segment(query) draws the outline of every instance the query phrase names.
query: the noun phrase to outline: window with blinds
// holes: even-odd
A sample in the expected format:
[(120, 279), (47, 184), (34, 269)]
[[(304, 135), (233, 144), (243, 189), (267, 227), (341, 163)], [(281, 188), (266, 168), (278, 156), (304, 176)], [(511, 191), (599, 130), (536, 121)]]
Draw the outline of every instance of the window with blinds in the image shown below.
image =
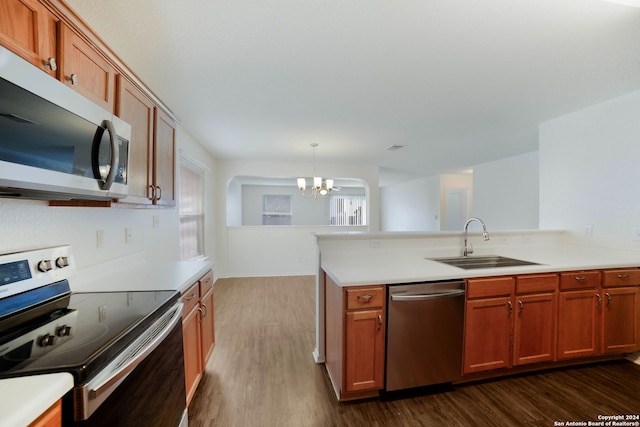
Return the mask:
[(263, 195), (262, 218), (262, 225), (291, 225), (292, 209), (291, 195)]
[(329, 200), (330, 218), (330, 225), (337, 226), (346, 226), (365, 225), (366, 211), (366, 195), (331, 195)]
[(188, 160), (183, 158), (180, 165), (180, 184), (179, 207), (180, 229), (180, 238), (181, 260), (192, 260), (205, 256), (204, 251), (204, 170)]

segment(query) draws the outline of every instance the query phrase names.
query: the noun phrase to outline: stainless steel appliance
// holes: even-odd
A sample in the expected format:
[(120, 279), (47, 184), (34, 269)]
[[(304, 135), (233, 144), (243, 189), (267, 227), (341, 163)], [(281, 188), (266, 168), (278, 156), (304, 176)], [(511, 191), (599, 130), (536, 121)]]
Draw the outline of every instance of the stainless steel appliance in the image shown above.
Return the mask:
[(130, 125), (6, 49), (0, 45), (0, 197), (21, 197), (50, 200), (79, 199), (107, 200), (127, 196), (128, 147), (131, 133)]
[(387, 330), (385, 391), (392, 391), (451, 382), (461, 377), (462, 369), (465, 281), (453, 281), (417, 283), (387, 286)]
[(186, 423), (186, 401), (181, 317), (182, 305), (178, 291), (71, 293), (69, 281), (75, 270), (71, 247), (65, 246), (10, 254), (0, 255), (0, 288), (5, 296), (0, 301), (0, 379), (45, 373), (68, 372), (74, 376), (74, 388), (63, 399), (63, 426), (176, 426)]

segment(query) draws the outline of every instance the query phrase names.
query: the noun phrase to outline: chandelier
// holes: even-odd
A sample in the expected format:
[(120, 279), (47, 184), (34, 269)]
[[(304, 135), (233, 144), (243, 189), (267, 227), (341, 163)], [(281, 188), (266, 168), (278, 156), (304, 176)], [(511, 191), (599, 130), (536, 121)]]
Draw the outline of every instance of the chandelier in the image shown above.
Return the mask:
[(313, 198), (326, 197), (333, 189), (334, 179), (326, 179), (316, 175), (315, 160), (315, 148), (319, 145), (316, 143), (311, 143), (310, 145), (313, 150), (313, 175), (311, 179), (312, 183), (310, 188), (310, 192), (306, 192), (307, 184), (307, 178), (298, 178), (297, 181), (298, 187), (301, 193), (304, 198)]

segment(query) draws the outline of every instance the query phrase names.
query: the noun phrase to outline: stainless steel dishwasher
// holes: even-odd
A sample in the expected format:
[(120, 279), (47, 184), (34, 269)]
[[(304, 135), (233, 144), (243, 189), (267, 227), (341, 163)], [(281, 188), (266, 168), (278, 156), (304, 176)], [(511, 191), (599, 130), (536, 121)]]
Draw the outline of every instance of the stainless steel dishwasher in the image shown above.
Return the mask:
[(465, 282), (460, 280), (453, 281), (416, 283), (387, 286), (388, 310), (387, 321), (386, 366), (385, 391), (391, 391), (451, 382), (460, 378), (462, 373), (462, 360)]

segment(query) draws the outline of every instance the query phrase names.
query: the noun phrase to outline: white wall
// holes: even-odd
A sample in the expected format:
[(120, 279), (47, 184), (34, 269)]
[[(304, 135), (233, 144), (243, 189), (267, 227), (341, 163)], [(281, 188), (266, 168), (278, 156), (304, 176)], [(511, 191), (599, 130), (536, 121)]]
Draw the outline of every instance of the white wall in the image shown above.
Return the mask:
[[(216, 220), (216, 270), (222, 277), (260, 276), (316, 274), (315, 260), (316, 248), (315, 242), (311, 237), (314, 231), (327, 232), (327, 226), (297, 226), (288, 228), (278, 227), (227, 227), (227, 201), (228, 185), (235, 176), (262, 176), (266, 177), (307, 176), (309, 172), (309, 165), (289, 162), (235, 161), (219, 161), (216, 165), (216, 198), (218, 205), (218, 216)], [(379, 197), (377, 167), (372, 166), (333, 164), (318, 164), (325, 175), (332, 178), (351, 178), (363, 180), (369, 203), (367, 227), (340, 228), (341, 231), (354, 230), (378, 231), (379, 227), (379, 215), (378, 211)]]
[(440, 176), (432, 176), (397, 184), (385, 186), (380, 189), (380, 214), (382, 231), (440, 231)]
[[(566, 229), (594, 244), (609, 243), (640, 249), (640, 242), (633, 240), (632, 227), (640, 227), (640, 194), (638, 189), (640, 181), (640, 92), (635, 92), (541, 124), (540, 131), (540, 227)], [(590, 238), (584, 235), (586, 225), (593, 226), (593, 234)]]
[(525, 154), (478, 165), (473, 167), (473, 215), (481, 218), (490, 229), (506, 230), (511, 229), (538, 229), (539, 217), (539, 162), (538, 151)]

